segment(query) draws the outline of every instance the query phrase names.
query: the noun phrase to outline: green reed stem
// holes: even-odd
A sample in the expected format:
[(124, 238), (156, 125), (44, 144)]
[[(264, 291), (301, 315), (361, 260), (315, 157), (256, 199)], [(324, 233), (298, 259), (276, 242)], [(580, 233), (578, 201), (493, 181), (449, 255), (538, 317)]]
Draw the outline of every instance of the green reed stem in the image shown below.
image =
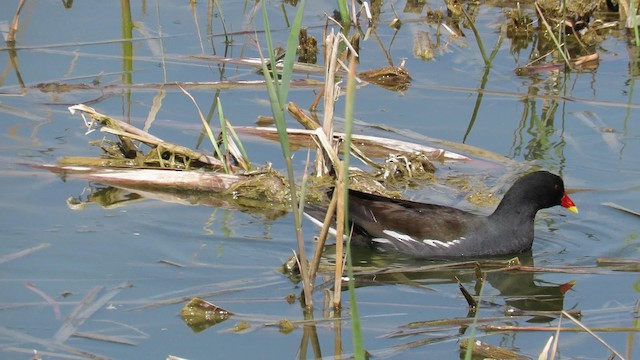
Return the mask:
[[(353, 118), (354, 114), (355, 95), (356, 60), (353, 54), (350, 57), (345, 104), (345, 129), (344, 127), (345, 139), (343, 145), (343, 154), (345, 154), (342, 164), (343, 168), (344, 182), (337, 186), (343, 186), (344, 202), (344, 211), (345, 229), (349, 229), (348, 212), (348, 201), (350, 152), (352, 137)], [(349, 280), (348, 286), (349, 292), (349, 301), (351, 310), (354, 353), (356, 360), (365, 359), (365, 354), (357, 301), (356, 302), (355, 283), (351, 253), (351, 246), (348, 242), (346, 251), (347, 263), (347, 272)]]
[(485, 66), (489, 66), (491, 61), (487, 55), (483, 44), (482, 39), (477, 29), (473, 20), (464, 9), (462, 5), (460, 5), (460, 8), (473, 32), (485, 65)]
[(567, 55), (559, 41), (554, 34), (550, 26), (544, 17), (540, 8), (538, 4), (534, 3), (539, 16), (542, 21), (544, 26), (555, 45), (558, 51), (561, 55), (566, 65), (570, 68), (571, 64)]
[(351, 19), (350, 19), (348, 7), (347, 0), (337, 0), (338, 10), (340, 14), (341, 18), (341, 23), (344, 28), (346, 28), (349, 26)]
[(262, 8), (265, 31), (265, 36), (269, 53), (269, 60), (272, 70), (268, 69), (266, 63), (262, 61), (262, 68), (270, 100), (272, 110), (284, 159), (286, 165), (291, 197), (291, 201), (298, 245), (298, 259), (300, 263), (300, 270), (303, 281), (303, 288), (306, 308), (312, 308), (313, 304), (312, 293), (312, 282), (308, 277), (308, 267), (302, 232), (302, 219), (300, 215), (298, 197), (292, 162), (292, 153), (288, 138), (285, 116), (285, 105), (289, 89), (289, 84), (291, 80), (298, 41), (298, 35), (301, 27), (303, 11), (305, 6), (305, 0), (301, 0), (298, 6), (298, 10), (294, 21), (290, 30), (284, 62), (281, 81), (277, 79), (277, 67), (266, 8), (263, 2)]

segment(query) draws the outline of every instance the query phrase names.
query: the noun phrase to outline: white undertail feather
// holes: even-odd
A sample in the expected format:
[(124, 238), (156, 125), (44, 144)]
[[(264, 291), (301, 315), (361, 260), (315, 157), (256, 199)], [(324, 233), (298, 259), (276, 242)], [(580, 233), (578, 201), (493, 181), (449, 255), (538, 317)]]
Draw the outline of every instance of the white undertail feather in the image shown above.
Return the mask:
[[(306, 213), (304, 213), (304, 216), (308, 218), (310, 220), (317, 226), (321, 228), (324, 226), (323, 222)], [(330, 227), (328, 231), (329, 234), (335, 237), (337, 234), (336, 229), (332, 227)]]

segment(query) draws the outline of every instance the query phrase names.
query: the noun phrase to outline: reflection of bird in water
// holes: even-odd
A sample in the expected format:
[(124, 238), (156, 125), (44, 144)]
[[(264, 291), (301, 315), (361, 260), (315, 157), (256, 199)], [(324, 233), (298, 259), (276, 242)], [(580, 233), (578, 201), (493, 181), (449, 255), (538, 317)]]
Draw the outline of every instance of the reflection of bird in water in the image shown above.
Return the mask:
[[(391, 284), (400, 284), (423, 287), (461, 282), (474, 295), (478, 295), (480, 282), (477, 276), (477, 268), (481, 270), (488, 285), (499, 292), (499, 296), (504, 299), (505, 315), (519, 315), (529, 311), (535, 312), (563, 310), (564, 294), (571, 288), (572, 284), (550, 284), (538, 285), (536, 272), (517, 270), (517, 266), (533, 267), (533, 259), (530, 251), (519, 255), (516, 261), (509, 261), (514, 258), (496, 258), (473, 261), (458, 262), (444, 261), (432, 261), (426, 262), (422, 259), (417, 259), (381, 253), (371, 249), (352, 247), (353, 264), (358, 264), (354, 269), (357, 286), (375, 286)], [(332, 261), (333, 245), (325, 250), (325, 260)]]

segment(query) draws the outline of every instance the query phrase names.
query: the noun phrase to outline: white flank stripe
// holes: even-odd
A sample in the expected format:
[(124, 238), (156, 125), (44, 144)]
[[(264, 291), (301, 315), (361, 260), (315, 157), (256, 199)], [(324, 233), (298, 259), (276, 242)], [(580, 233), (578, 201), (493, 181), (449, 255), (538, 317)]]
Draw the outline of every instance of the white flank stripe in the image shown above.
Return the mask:
[(372, 241), (379, 243), (388, 244), (392, 244), (392, 241), (388, 239), (384, 238), (372, 238)]
[[(399, 241), (407, 243), (411, 243), (414, 242), (419, 243), (421, 242), (425, 244), (436, 248), (441, 247), (449, 248), (450, 246), (458, 244), (464, 239), (464, 237), (454, 240), (444, 242), (439, 240), (426, 239), (419, 241), (410, 236), (409, 235), (390, 230), (384, 230), (383, 232), (389, 236), (394, 238)], [(382, 243), (389, 243), (389, 240), (383, 241), (387, 239), (382, 239), (376, 238), (375, 241)]]
[(397, 232), (390, 230), (383, 230), (384, 233), (402, 242), (418, 242), (418, 241), (411, 237), (411, 236)]
[(436, 247), (442, 246), (447, 248), (452, 245), (458, 244), (461, 241), (457, 240), (449, 241), (445, 242), (437, 240), (424, 239), (423, 242), (424, 243), (431, 246)]

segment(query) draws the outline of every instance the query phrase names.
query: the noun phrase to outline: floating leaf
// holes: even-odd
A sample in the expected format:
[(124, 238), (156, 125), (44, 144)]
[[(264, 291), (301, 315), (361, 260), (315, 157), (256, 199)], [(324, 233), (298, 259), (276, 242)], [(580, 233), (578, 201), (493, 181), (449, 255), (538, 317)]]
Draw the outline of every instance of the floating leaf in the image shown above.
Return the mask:
[[(485, 358), (498, 359), (529, 359), (528, 357), (524, 356), (502, 347), (494, 346), (477, 340), (472, 344), (473, 347), (472, 351), (474, 356), (477, 356)], [(469, 345), (469, 340), (465, 340), (460, 343), (460, 347), (466, 350)]]
[(233, 327), (233, 331), (237, 333), (241, 333), (251, 328), (251, 324), (247, 321), (240, 321)]
[(361, 79), (375, 84), (391, 91), (403, 91), (407, 90), (412, 80), (407, 69), (402, 65), (398, 66), (388, 66), (377, 69), (364, 71), (358, 74)]
[(293, 331), (297, 326), (289, 320), (287, 319), (283, 319), (279, 321), (278, 325), (279, 327), (279, 331), (284, 334), (287, 334)]
[(199, 298), (194, 298), (182, 308), (180, 315), (183, 320), (193, 331), (197, 333), (226, 320), (232, 315), (232, 313), (211, 303), (210, 303)]

